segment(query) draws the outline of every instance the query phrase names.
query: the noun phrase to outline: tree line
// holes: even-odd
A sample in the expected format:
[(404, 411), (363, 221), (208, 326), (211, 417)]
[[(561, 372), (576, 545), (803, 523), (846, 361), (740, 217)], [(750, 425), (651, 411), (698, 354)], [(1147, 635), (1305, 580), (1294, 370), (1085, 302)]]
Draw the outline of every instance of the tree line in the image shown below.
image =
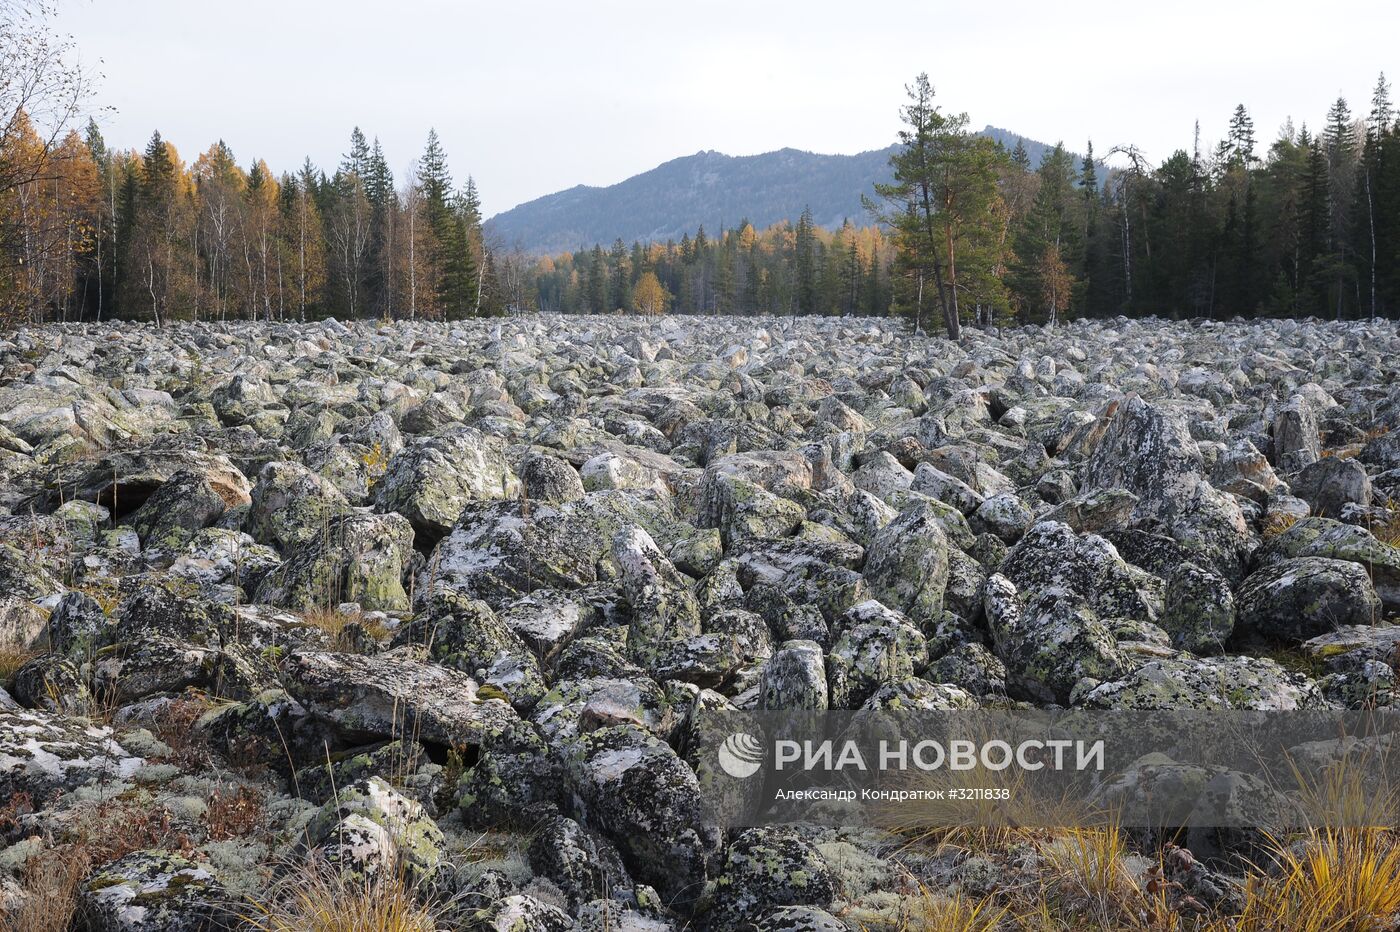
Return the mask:
[(1020, 144), (1011, 151), (967, 132), (968, 117), (940, 110), (926, 74), (909, 86), (892, 183), (879, 185), (869, 205), (891, 230), (896, 247), (894, 306), (922, 323), (926, 314), (940, 316), (947, 332), (955, 336), (964, 321), (1053, 322), (1066, 315), (1204, 317), (1271, 315), (1346, 318), (1400, 315), (1400, 128), (1386, 78), (1380, 75), (1366, 115), (1356, 117), (1344, 97), (1335, 101), (1318, 130), (1288, 123), (1264, 150), (1245, 105), (1235, 107), (1226, 137), (1206, 151), (1201, 146), (1199, 124), (1191, 148), (1179, 149), (1155, 167), (1135, 145), (1115, 146), (1115, 163), (1102, 186), (1091, 143), (1078, 165), (1060, 144), (1033, 167)]
[[(85, 135), (70, 132), (52, 149), (46, 167), (0, 200), (0, 226), (10, 231), (12, 259), (4, 268), (0, 296), (8, 317), (33, 320), (172, 319), (305, 319), (319, 316), (457, 319), (503, 313), (510, 296), (511, 266), (522, 261), (491, 248), (483, 234), (479, 196), (472, 178), (455, 187), (440, 140), (433, 131), (411, 177), (397, 185), (379, 146), (356, 128), (341, 164), (329, 175), (307, 160), (298, 171), (276, 174), (260, 159), (242, 166), (225, 142), (215, 142), (189, 165), (157, 131), (142, 152), (109, 150), (95, 121), (89, 121)], [(5, 141), (5, 154), (42, 144), (32, 127), (22, 117)]]
[(701, 226), (693, 237), (685, 233), (679, 242), (625, 244), (620, 238), (607, 250), (601, 246), (537, 260), (532, 270), (533, 302), (541, 310), (580, 313), (632, 312), (650, 314), (670, 311), (689, 314), (810, 314), (883, 315), (891, 302), (890, 270), (895, 248), (879, 225), (857, 227), (848, 220), (839, 230), (829, 231), (815, 225), (810, 211), (804, 209), (797, 223), (783, 222), (759, 231), (747, 220), (712, 237)]
[(156, 131), (142, 152), (109, 148), (94, 118), (81, 134), (72, 127), (92, 98), (92, 75), (78, 67), (71, 44), (51, 31), (52, 5), (44, 0), (0, 0), (0, 321), (135, 319), (304, 319), (311, 316), (462, 318), (497, 314), (524, 300), (525, 259), (489, 244), (483, 233), (479, 194), (471, 177), (457, 187), (437, 133), (430, 131), (424, 152), (408, 176), (397, 183), (378, 144), (356, 128), (342, 162), (329, 174), (307, 160), (298, 170), (276, 174), (260, 159), (241, 164), (223, 140), (215, 143), (187, 165), (173, 145)]
[(952, 335), (965, 323), (1052, 323), (1065, 317), (1396, 316), (1400, 313), (1400, 126), (1384, 74), (1379, 78), (1366, 113), (1357, 117), (1343, 97), (1336, 101), (1317, 130), (1288, 123), (1265, 149), (1244, 104), (1234, 109), (1225, 139), (1203, 150), (1198, 126), (1193, 142), (1155, 166), (1137, 146), (1119, 145), (1109, 151), (1111, 166), (1095, 158), (1092, 141), (1078, 159), (1059, 143), (1034, 166), (1022, 143), (1010, 148), (968, 131), (968, 116), (942, 111), (926, 74), (908, 87), (891, 183), (878, 185), (866, 200), (874, 223), (830, 233), (812, 226), (810, 213), (757, 234), (746, 223), (710, 239), (702, 230), (678, 243), (600, 246), (538, 261), (532, 271), (534, 299), (542, 309), (569, 311), (637, 310), (636, 289), (662, 297), (645, 306), (690, 313), (907, 315), (919, 326), (936, 317)]
[(676, 242), (614, 244), (536, 260), (488, 241), (474, 181), (457, 186), (435, 132), (408, 177), (395, 180), (379, 145), (356, 128), (342, 162), (329, 174), (310, 163), (276, 174), (261, 159), (241, 163), (221, 140), (189, 163), (157, 132), (141, 152), (108, 148), (95, 119), (81, 133), (71, 128), (91, 100), (92, 76), (73, 64), (72, 48), (50, 30), (48, 0), (0, 0), (0, 321), (131, 319), (302, 319), (314, 316), (457, 319), (516, 311), (679, 313), (906, 315), (919, 327), (937, 317), (955, 337), (963, 323), (1052, 322), (1068, 316), (1400, 316), (1400, 124), (1383, 74), (1361, 114), (1340, 97), (1317, 127), (1286, 125), (1266, 148), (1244, 104), (1234, 110), (1225, 139), (1203, 149), (1200, 135), (1158, 164), (1133, 145), (1114, 145), (1104, 166), (1089, 145), (1081, 158), (1056, 145), (1034, 166), (1021, 144), (1010, 149), (968, 131), (968, 117), (941, 109), (926, 74), (909, 84), (891, 179), (866, 197), (870, 217), (833, 231), (816, 226), (810, 212), (760, 231), (747, 221), (710, 235), (702, 228)]

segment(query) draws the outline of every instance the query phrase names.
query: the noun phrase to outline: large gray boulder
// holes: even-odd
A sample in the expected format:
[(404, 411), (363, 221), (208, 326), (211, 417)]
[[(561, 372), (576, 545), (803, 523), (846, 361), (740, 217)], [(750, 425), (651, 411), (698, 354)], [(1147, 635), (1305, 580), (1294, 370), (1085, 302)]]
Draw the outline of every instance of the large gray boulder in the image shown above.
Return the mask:
[(1108, 421), (1104, 434), (1084, 466), (1083, 485), (1085, 489), (1123, 488), (1138, 497), (1134, 518), (1159, 522), (1173, 538), (1200, 554), (1196, 562), (1233, 581), (1240, 579), (1252, 543), (1243, 513), (1234, 498), (1215, 489), (1204, 477), (1205, 463), (1201, 450), (1191, 435), (1185, 413), (1152, 405), (1135, 395), (1109, 405), (1103, 416)]
[(942, 613), (944, 593), (948, 583), (949, 569), (949, 544), (938, 516), (929, 505), (916, 502), (874, 535), (867, 549), (862, 574), (870, 585), (871, 594), (888, 606), (906, 614), (919, 626), (932, 625)]
[(504, 445), (474, 428), (461, 428), (452, 432), (434, 436), (413, 438), (394, 456), (378, 486), (376, 505), (380, 510), (396, 512), (409, 519), (417, 533), (431, 541), (442, 537), (450, 530), (469, 501), (516, 498), (521, 490), (519, 481), (507, 462)]
[(408, 521), (398, 514), (368, 514), (353, 512), (329, 517), (324, 533), (294, 549), (283, 562), (262, 581), (254, 600), (302, 611), (333, 608), (343, 602), (357, 602), (367, 610), (400, 611), (410, 607), (404, 584), (413, 554), (414, 531)]
[(1373, 624), (1380, 620), (1382, 604), (1365, 569), (1357, 563), (1320, 557), (1300, 557), (1271, 563), (1247, 578), (1237, 593), (1238, 623), (1241, 633), (1274, 641), (1301, 642), (1343, 626)]
[(1375, 590), (1389, 612), (1400, 611), (1400, 548), (1383, 543), (1364, 528), (1321, 517), (1307, 517), (1297, 521), (1280, 533), (1268, 536), (1256, 555), (1261, 566), (1296, 558), (1320, 557), (1351, 562), (1363, 566), (1371, 576)]
[(575, 817), (585, 825), (600, 831), (618, 847), (633, 878), (655, 887), (667, 902), (682, 910), (694, 905), (711, 875), (721, 847), (720, 829), (708, 821), (694, 773), (666, 743), (631, 725), (613, 725), (577, 737), (564, 752), (565, 765), (575, 805)]
[(627, 651), (630, 658), (642, 664), (654, 661), (675, 642), (701, 633), (699, 607), (686, 579), (660, 551), (651, 537), (641, 528), (629, 528), (618, 533), (613, 542), (613, 556), (622, 573), (622, 590), (633, 615), (627, 638)]
[(1290, 482), (1292, 493), (1310, 504), (1313, 515), (1334, 518), (1340, 516), (1347, 505), (1353, 504), (1365, 507), (1371, 505), (1373, 494), (1371, 481), (1363, 465), (1355, 459), (1336, 456), (1326, 456), (1307, 466)]

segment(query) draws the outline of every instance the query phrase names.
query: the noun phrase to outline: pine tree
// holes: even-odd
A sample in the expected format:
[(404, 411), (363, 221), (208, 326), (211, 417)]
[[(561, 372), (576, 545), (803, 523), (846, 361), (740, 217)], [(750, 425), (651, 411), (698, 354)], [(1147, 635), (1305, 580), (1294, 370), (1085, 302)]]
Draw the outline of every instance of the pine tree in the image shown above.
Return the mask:
[(608, 277), (606, 259), (601, 246), (595, 245), (589, 255), (588, 274), (588, 309), (590, 313), (599, 314), (605, 313), (609, 310), (608, 301)]
[(1351, 209), (1354, 199), (1357, 164), (1356, 142), (1350, 110), (1345, 98), (1339, 97), (1329, 110), (1323, 140), (1327, 160), (1329, 215), (1327, 247), (1332, 281), (1332, 308), (1336, 319), (1342, 318), (1349, 289), (1347, 280), (1351, 226)]
[[(1045, 155), (1037, 172), (1040, 182), (1035, 200), (1014, 246), (1015, 258), (1012, 277), (1012, 289), (1028, 321), (1033, 309), (1045, 314), (1047, 320), (1052, 320), (1069, 305), (1067, 290), (1059, 288), (1060, 282), (1045, 282), (1045, 275), (1058, 272), (1061, 265), (1067, 269), (1081, 269), (1083, 262), (1082, 248), (1083, 234), (1080, 218), (1083, 210), (1082, 200), (1074, 195), (1075, 179), (1072, 160), (1062, 144), (1058, 144)], [(1078, 281), (1066, 270), (1071, 289), (1077, 287)], [(1048, 295), (1057, 298), (1053, 306), (1045, 302)]]
[(477, 279), (471, 257), (461, 210), (453, 195), (452, 181), (439, 138), (434, 130), (430, 130), (424, 153), (419, 162), (418, 179), (423, 193), (425, 217), (432, 235), (432, 251), (431, 262), (434, 271), (437, 310), (448, 319), (463, 319), (475, 305)]
[(1321, 137), (1310, 136), (1305, 125), (1298, 144), (1306, 149), (1307, 157), (1302, 184), (1303, 196), (1299, 206), (1299, 310), (1309, 314), (1323, 312), (1326, 304), (1327, 272), (1331, 265), (1328, 235), (1330, 224), (1328, 163)]
[(1239, 162), (1247, 168), (1255, 161), (1255, 150), (1256, 142), (1254, 125), (1243, 103), (1238, 104), (1231, 119), (1228, 134), (1228, 159)]
[(796, 281), (797, 301), (794, 313), (803, 314), (813, 314), (817, 312), (816, 249), (815, 233), (812, 215), (809, 207), (804, 207), (798, 222), (795, 241), (796, 259)]

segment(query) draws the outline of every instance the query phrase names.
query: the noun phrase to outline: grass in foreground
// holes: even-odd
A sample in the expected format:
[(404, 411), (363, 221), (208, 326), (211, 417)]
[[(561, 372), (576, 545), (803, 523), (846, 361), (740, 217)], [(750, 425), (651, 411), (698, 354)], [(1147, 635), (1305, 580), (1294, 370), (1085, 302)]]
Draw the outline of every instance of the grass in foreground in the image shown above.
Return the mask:
[(288, 878), (267, 903), (258, 903), (249, 915), (243, 917), (249, 928), (264, 932), (434, 932), (439, 928), (438, 911), (421, 904), (408, 883), (400, 876), (382, 873), (369, 878), (356, 878), (323, 862), (307, 864)]
[[(1038, 867), (984, 898), (970, 897), (958, 890), (940, 891), (920, 885), (919, 893), (888, 921), (862, 926), (866, 932), (932, 929), (936, 932), (1386, 932), (1400, 928), (1400, 835), (1389, 829), (1314, 830), (1289, 838), (1271, 839), (1261, 860), (1239, 882), (1235, 909), (1212, 914), (1164, 874), (1164, 864), (1145, 870), (1131, 868), (1132, 849), (1125, 834), (1112, 827), (1023, 836), (1018, 843), (1034, 845), (1040, 855)], [(968, 852), (995, 860), (1005, 859), (1007, 838), (992, 838), (993, 848)]]

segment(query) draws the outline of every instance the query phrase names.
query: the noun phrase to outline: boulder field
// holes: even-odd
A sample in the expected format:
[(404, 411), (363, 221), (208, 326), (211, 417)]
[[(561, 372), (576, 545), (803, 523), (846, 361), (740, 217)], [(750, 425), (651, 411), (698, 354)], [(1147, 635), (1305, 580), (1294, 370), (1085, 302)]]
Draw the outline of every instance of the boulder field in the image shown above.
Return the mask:
[(920, 884), (957, 884), (957, 868), (935, 858), (910, 863), (877, 831), (792, 826), (727, 831), (707, 820), (689, 737), (701, 709), (1353, 709), (1394, 706), (1400, 607), (1400, 336), (1395, 323), (1105, 321), (967, 333), (957, 344), (870, 319), (537, 317), (465, 322), (50, 325), (0, 334), (0, 905), (23, 901), (27, 858), (50, 845), (87, 845), (78, 906), (91, 930), (193, 930), (232, 921), (296, 864), (313, 857), (357, 876), (393, 871), (450, 905), (443, 925), (462, 929), (842, 929), (892, 916)]

